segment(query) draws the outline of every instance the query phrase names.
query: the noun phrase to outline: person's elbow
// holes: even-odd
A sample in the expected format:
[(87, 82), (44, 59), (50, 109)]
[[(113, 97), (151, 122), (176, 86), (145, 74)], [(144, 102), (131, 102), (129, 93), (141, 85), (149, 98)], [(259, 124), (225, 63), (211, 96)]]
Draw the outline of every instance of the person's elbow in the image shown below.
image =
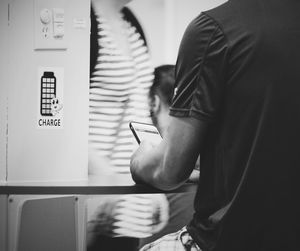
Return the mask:
[(155, 181), (155, 186), (160, 189), (165, 191), (169, 191), (174, 190), (180, 187), (181, 186), (187, 181), (188, 177), (177, 175), (171, 172), (159, 172), (156, 174)]

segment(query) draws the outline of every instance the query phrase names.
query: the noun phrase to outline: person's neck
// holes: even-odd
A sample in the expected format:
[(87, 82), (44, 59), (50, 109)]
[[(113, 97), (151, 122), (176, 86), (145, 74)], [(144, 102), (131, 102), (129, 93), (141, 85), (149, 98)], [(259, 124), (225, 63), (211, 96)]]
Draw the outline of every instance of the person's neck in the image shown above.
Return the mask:
[(120, 17), (120, 13), (122, 9), (130, 0), (92, 0), (92, 3), (95, 8), (101, 13), (101, 15), (110, 20), (115, 19)]
[(166, 110), (161, 111), (158, 115), (157, 120), (158, 124), (157, 126), (159, 131), (162, 136), (164, 136), (166, 133), (167, 127), (168, 129), (170, 117), (168, 111), (170, 111), (166, 108), (163, 108)]

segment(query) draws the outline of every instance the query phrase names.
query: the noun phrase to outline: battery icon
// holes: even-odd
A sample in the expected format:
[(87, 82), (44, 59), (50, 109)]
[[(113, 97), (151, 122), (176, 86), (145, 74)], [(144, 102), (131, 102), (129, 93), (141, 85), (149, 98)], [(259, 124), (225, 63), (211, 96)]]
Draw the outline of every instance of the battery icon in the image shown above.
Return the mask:
[(51, 100), (56, 97), (56, 79), (53, 72), (45, 71), (47, 72), (44, 72), (42, 77), (41, 78), (41, 91), (40, 114), (43, 116), (53, 116), (51, 110)]

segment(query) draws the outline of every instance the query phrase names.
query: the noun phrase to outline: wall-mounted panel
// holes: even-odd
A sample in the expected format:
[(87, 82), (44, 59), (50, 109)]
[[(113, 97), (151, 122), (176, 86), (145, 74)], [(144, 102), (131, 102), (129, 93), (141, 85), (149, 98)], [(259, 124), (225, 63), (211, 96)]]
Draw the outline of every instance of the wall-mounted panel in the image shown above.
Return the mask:
[[(90, 25), (89, 21), (90, 5), (89, 1), (83, 0), (54, 0), (50, 1), (36, 0), (15, 0), (10, 3), (9, 43), (11, 54), (9, 59), (11, 63), (9, 71), (10, 77), (8, 93), (8, 181), (66, 181), (87, 179), (88, 149), (88, 103), (89, 81), (89, 43)], [(40, 22), (42, 17), (41, 11), (49, 9), (52, 30), (50, 36), (57, 36), (62, 33), (61, 27), (54, 33), (54, 20), (63, 23), (63, 42), (59, 43), (54, 39), (37, 45), (36, 32), (36, 22)], [(59, 118), (61, 125), (57, 126)], [(58, 101), (60, 106), (55, 106)], [(48, 113), (43, 113), (46, 109)]]

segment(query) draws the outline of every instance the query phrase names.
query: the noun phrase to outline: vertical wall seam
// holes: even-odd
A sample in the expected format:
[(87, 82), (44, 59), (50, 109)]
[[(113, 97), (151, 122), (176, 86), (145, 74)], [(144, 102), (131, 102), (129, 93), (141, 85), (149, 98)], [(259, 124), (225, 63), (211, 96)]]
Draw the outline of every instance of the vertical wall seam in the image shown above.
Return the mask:
[[(6, 144), (5, 155), (6, 153), (5, 159), (6, 157), (5, 164), (6, 164), (5, 171), (5, 180), (7, 183), (8, 179), (8, 142), (9, 134), (8, 136), (9, 131), (8, 124), (8, 113), (9, 107), (8, 109), (9, 101), (9, 97), (8, 99), (9, 93), (9, 86), (7, 83), (6, 88), (6, 140)], [(9, 37), (10, 32), (9, 28), (10, 24), (10, 0), (8, 0), (8, 20), (8, 46), (9, 44)], [(8, 50), (8, 66), (10, 63), (10, 50)], [(10, 77), (8, 73), (8, 78)], [(8, 84), (8, 81), (7, 82)]]
[(8, 2), (8, 27), (10, 24), (10, 4)]
[(5, 181), (8, 181), (8, 131), (9, 133), (8, 124), (8, 97), (6, 97), (6, 160), (5, 162), (6, 166)]

